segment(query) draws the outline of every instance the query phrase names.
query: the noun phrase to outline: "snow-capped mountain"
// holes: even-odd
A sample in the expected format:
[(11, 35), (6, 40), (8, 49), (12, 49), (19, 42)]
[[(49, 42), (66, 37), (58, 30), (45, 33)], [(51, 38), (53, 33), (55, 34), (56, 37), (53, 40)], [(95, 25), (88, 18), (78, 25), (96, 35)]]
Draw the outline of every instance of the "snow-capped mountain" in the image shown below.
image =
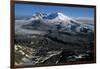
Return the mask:
[[(85, 23), (85, 25), (79, 22), (74, 19), (71, 18), (67, 16), (62, 13), (59, 12), (47, 14), (42, 13), (34, 14), (33, 13), (32, 18), (29, 19), (32, 23), (33, 26), (39, 26), (41, 28), (41, 24), (43, 29), (43, 26), (45, 29), (44, 25), (45, 26), (47, 26), (46, 28), (47, 29), (47, 27), (50, 29), (51, 28), (57, 29), (60, 30), (67, 30), (79, 32), (85, 32), (85, 33), (89, 31), (89, 32), (92, 31), (93, 31), (93, 26), (87, 25)], [(39, 23), (40, 25), (38, 25)]]
[(49, 16), (43, 17), (43, 22), (45, 23), (49, 23), (51, 24), (54, 23), (52, 24), (57, 23), (64, 23), (62, 24), (70, 23), (70, 18), (61, 13), (50, 13), (52, 14), (47, 15)]
[(61, 23), (65, 24), (72, 23), (79, 23), (77, 21), (67, 16), (62, 13), (56, 12), (57, 13), (44, 14), (39, 13), (37, 14), (33, 14), (31, 19), (29, 19), (33, 21), (36, 20), (41, 20), (41, 22), (46, 23), (53, 24), (51, 23), (55, 24), (58, 23), (56, 24)]

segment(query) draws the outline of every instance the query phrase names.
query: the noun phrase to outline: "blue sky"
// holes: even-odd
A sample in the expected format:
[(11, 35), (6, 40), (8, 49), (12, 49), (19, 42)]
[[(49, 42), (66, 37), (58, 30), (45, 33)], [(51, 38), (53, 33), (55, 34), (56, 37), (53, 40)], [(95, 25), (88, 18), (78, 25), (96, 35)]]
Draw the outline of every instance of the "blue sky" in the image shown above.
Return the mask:
[(94, 8), (85, 8), (73, 7), (61, 6), (57, 6), (43, 5), (37, 5), (23, 4), (15, 4), (15, 15), (31, 15), (35, 13), (48, 13), (57, 12), (61, 12), (68, 16), (77, 17), (86, 17), (93, 18), (94, 16)]

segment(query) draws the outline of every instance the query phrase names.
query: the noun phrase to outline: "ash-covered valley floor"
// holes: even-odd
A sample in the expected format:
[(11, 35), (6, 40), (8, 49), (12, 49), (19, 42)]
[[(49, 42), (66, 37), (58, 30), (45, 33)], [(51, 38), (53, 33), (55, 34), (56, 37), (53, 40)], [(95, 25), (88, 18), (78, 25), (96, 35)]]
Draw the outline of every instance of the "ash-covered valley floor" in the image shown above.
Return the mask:
[(19, 18), (17, 15), (15, 22), (15, 65), (29, 65), (46, 64), (59, 64), (71, 62), (84, 61), (90, 61), (94, 60), (94, 27), (93, 20), (77, 20), (68, 17), (61, 13), (52, 13), (50, 14), (35, 14), (31, 17), (33, 18), (27, 16), (27, 17), (22, 16), (24, 17), (19, 16)]

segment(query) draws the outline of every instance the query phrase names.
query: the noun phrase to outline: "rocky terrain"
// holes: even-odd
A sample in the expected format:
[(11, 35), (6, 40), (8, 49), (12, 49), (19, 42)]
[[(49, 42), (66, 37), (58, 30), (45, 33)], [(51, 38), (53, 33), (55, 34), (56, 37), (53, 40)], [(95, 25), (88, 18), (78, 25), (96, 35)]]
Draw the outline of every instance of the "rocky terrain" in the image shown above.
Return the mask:
[(19, 17), (15, 17), (17, 18), (15, 21), (15, 64), (18, 65), (28, 65), (45, 64), (57, 64), (69, 62), (85, 61), (89, 61), (93, 60), (94, 56), (93, 52), (94, 38), (94, 28), (93, 23), (82, 23), (80, 19), (80, 21), (70, 18), (62, 13), (55, 12), (57, 13), (46, 14), (42, 13), (34, 14), (33, 15), (31, 18), (27, 17), (23, 19), (19, 20)]

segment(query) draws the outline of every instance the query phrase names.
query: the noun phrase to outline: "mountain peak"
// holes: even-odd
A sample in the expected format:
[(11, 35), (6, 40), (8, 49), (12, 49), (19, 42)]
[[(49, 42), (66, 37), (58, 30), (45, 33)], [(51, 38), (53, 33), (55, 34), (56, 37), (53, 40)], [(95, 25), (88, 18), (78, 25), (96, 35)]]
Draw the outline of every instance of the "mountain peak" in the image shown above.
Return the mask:
[(58, 12), (54, 12), (56, 13), (52, 13), (47, 16), (47, 19), (53, 19), (57, 17), (59, 17), (63, 19), (64, 18), (69, 18), (67, 16), (62, 13)]
[(58, 12), (53, 12), (55, 13), (51, 13), (44, 17), (43, 17), (42, 21), (45, 23), (49, 23), (51, 24), (54, 23), (52, 24), (57, 23), (63, 23), (61, 22), (66, 23), (70, 23), (70, 19), (72, 19), (62, 13)]
[(63, 23), (65, 25), (69, 23), (75, 23), (73, 24), (78, 23), (77, 21), (71, 18), (60, 12), (54, 12), (49, 14), (39, 13), (33, 14), (31, 19), (30, 20), (34, 21), (35, 20), (39, 20), (43, 23), (51, 24), (55, 24), (58, 23), (56, 24)]

